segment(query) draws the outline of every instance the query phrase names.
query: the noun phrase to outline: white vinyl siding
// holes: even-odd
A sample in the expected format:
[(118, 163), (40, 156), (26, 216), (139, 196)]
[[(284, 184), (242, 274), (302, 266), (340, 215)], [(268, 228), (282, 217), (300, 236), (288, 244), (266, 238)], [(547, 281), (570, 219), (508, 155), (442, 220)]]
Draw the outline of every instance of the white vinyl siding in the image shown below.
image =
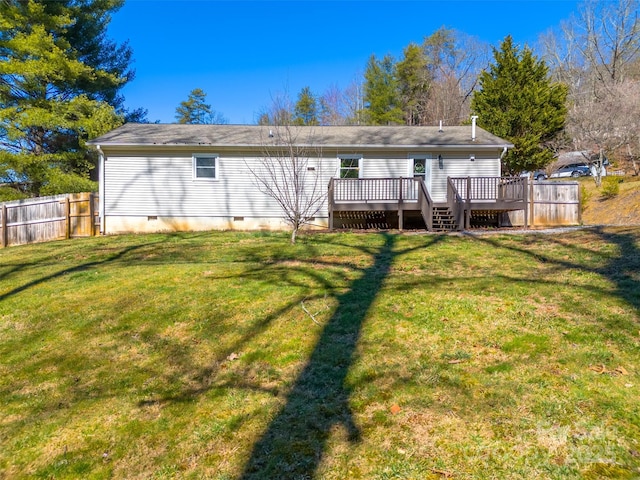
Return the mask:
[[(338, 161), (351, 159), (358, 160), (358, 176), (353, 178), (395, 178), (403, 176), (407, 176), (407, 153), (390, 154), (383, 152), (374, 152), (365, 154), (350, 154), (338, 155)], [(337, 178), (343, 178), (343, 169), (338, 168), (336, 175)]]
[[(431, 167), (431, 195), (434, 201), (441, 202), (446, 200), (447, 190), (447, 177), (460, 177), (501, 176), (501, 171), (500, 162), (498, 154), (494, 152), (480, 153), (479, 152), (454, 152), (434, 153)], [(475, 155), (475, 161), (470, 160), (471, 155)], [(441, 167), (438, 156), (442, 156)]]
[[(215, 181), (202, 181), (194, 177), (194, 152), (177, 149), (166, 151), (156, 148), (136, 154), (132, 152), (112, 153), (107, 151), (104, 166), (104, 193), (103, 197), (105, 217), (114, 216), (129, 217), (194, 217), (225, 218), (242, 217), (253, 218), (282, 217), (282, 211), (276, 202), (261, 192), (257, 188), (247, 165), (251, 165), (255, 171), (262, 160), (257, 153), (251, 154), (235, 151), (217, 150), (216, 154), (202, 152), (215, 158)], [(320, 185), (326, 191), (330, 178), (339, 176), (339, 158), (359, 158), (359, 174), (361, 178), (390, 178), (410, 176), (412, 158), (420, 156), (407, 151), (386, 152), (382, 151), (365, 152), (359, 156), (350, 152), (345, 155), (335, 151), (331, 152), (325, 151), (324, 159), (310, 158), (308, 174), (320, 175)], [(447, 151), (443, 153), (443, 168), (439, 168), (438, 151), (431, 154), (431, 193), (434, 201), (445, 201), (447, 176), (500, 176), (499, 149), (488, 151)], [(327, 218), (326, 202), (318, 214), (317, 218)], [(473, 163), (469, 158), (472, 153), (476, 155)]]
[[(259, 191), (246, 164), (258, 165), (261, 159), (219, 154), (216, 162), (217, 170), (216, 181), (202, 181), (193, 179), (193, 156), (189, 153), (175, 153), (171, 155), (109, 156), (105, 162), (105, 215), (134, 216), (147, 216), (266, 217), (282, 217), (281, 209), (274, 200)], [(331, 177), (336, 170), (336, 159), (309, 159), (309, 166), (314, 169), (307, 174), (320, 175), (321, 187), (326, 190)], [(326, 202), (317, 217), (328, 216)]]

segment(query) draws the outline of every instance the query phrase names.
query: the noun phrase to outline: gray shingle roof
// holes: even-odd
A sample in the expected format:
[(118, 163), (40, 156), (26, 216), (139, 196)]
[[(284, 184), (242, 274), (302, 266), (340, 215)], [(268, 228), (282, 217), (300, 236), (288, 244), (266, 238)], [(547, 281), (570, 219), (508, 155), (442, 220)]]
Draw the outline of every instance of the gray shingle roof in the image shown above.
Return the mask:
[[(314, 127), (289, 127), (292, 134), (296, 136), (295, 144), (346, 147), (404, 147), (437, 146), (512, 147), (510, 143), (478, 127), (476, 129), (476, 141), (471, 140), (471, 126), (445, 126), (441, 132), (438, 127), (421, 126), (316, 126)], [(253, 125), (194, 125), (172, 124), (140, 124), (128, 123), (89, 142), (90, 145), (111, 146), (151, 146), (155, 145), (241, 147), (259, 147), (271, 142), (268, 134), (272, 132), (277, 140), (279, 135), (285, 135), (283, 128)]]

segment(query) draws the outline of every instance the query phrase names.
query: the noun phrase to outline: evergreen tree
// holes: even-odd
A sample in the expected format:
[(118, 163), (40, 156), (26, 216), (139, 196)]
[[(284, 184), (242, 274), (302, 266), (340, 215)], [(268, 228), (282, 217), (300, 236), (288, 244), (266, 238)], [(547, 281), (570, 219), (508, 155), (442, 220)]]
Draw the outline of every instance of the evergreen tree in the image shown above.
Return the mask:
[(106, 132), (122, 123), (122, 117), (115, 112), (117, 107), (124, 113), (118, 91), (132, 75), (127, 69), (131, 52), (126, 45), (119, 47), (106, 39), (106, 29), (112, 12), (121, 6), (122, 0), (91, 1), (87, 0), (63, 0), (55, 2), (28, 0), (3, 0), (0, 4), (0, 176), (27, 186), (28, 195), (63, 193), (96, 187), (87, 181), (96, 161), (96, 154), (85, 147), (86, 140)]
[(367, 123), (373, 125), (390, 125), (403, 123), (403, 112), (400, 107), (400, 103), (398, 83), (393, 59), (390, 55), (386, 55), (382, 60), (377, 60), (374, 54), (370, 58), (365, 71), (364, 98), (365, 105), (364, 114)]
[(206, 94), (203, 90), (196, 88), (189, 93), (187, 100), (181, 102), (179, 106), (176, 109), (176, 113), (175, 117), (178, 124), (205, 124), (210, 123), (209, 119), (211, 114), (211, 105), (206, 103)]
[(553, 153), (544, 145), (563, 129), (567, 111), (565, 104), (568, 90), (565, 85), (552, 82), (548, 75), (548, 69), (544, 62), (536, 58), (528, 47), (519, 52), (512, 39), (509, 35), (503, 42), (499, 50), (494, 49), (494, 63), (480, 75), (480, 90), (475, 92), (472, 102), (472, 111), (479, 116), (478, 124), (492, 133), (508, 140), (514, 144), (514, 148), (508, 152), (503, 160), (505, 171), (510, 174), (516, 174), (524, 170), (532, 170), (543, 168), (553, 160)]
[(422, 48), (414, 43), (410, 43), (403, 51), (403, 59), (397, 63), (396, 68), (399, 89), (399, 93), (405, 118), (406, 125), (421, 125), (425, 116), (429, 94), (430, 80), (426, 57)]
[(202, 89), (196, 88), (190, 92), (186, 101), (182, 101), (176, 109), (176, 122), (182, 124), (225, 124), (227, 121), (224, 116), (211, 108), (211, 105), (206, 103), (206, 94)]
[(66, 27), (65, 37), (76, 53), (78, 60), (96, 70), (108, 72), (111, 76), (97, 76), (89, 81), (85, 78), (80, 78), (77, 87), (79, 93), (84, 93), (94, 100), (104, 101), (115, 108), (118, 113), (125, 116), (137, 114), (127, 111), (124, 106), (124, 98), (120, 93), (122, 86), (133, 79), (135, 74), (131, 67), (133, 53), (127, 42), (118, 45), (106, 36), (107, 29), (111, 19), (111, 15), (123, 6), (125, 0), (58, 0), (54, 1), (38, 0), (43, 4), (48, 15), (67, 15), (74, 21)]
[(298, 96), (298, 98), (294, 108), (294, 117), (293, 121), (295, 125), (318, 125), (318, 106), (316, 98), (311, 91), (310, 87), (306, 86), (301, 91)]

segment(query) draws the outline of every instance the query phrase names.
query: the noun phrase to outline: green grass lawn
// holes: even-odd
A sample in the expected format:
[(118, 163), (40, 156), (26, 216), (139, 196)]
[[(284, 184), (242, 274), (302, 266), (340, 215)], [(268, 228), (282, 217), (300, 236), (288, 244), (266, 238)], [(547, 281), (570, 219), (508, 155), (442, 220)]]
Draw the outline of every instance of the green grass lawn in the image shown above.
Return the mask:
[(296, 246), (289, 245), (287, 234), (245, 233), (202, 233), (103, 237), (0, 249), (0, 478), (414, 479), (640, 478), (640, 228), (621, 228), (550, 235), (485, 235), (314, 234), (302, 236)]

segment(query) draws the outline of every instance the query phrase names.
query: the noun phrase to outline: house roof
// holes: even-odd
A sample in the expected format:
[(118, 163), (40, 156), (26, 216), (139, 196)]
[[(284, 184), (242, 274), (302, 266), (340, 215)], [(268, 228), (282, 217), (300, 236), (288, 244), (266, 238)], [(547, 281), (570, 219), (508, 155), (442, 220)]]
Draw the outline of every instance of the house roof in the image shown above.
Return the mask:
[(426, 126), (324, 126), (302, 127), (274, 127), (254, 125), (202, 125), (180, 124), (142, 124), (128, 123), (91, 141), (87, 144), (103, 147), (108, 146), (181, 146), (246, 147), (262, 147), (277, 142), (277, 138), (287, 136), (287, 130), (295, 139), (295, 144), (305, 146), (373, 148), (377, 147), (388, 148), (436, 147), (451, 148), (510, 148), (514, 145), (476, 126), (476, 141), (471, 138), (472, 130), (471, 126), (455, 126), (443, 127), (441, 132), (438, 127)]

